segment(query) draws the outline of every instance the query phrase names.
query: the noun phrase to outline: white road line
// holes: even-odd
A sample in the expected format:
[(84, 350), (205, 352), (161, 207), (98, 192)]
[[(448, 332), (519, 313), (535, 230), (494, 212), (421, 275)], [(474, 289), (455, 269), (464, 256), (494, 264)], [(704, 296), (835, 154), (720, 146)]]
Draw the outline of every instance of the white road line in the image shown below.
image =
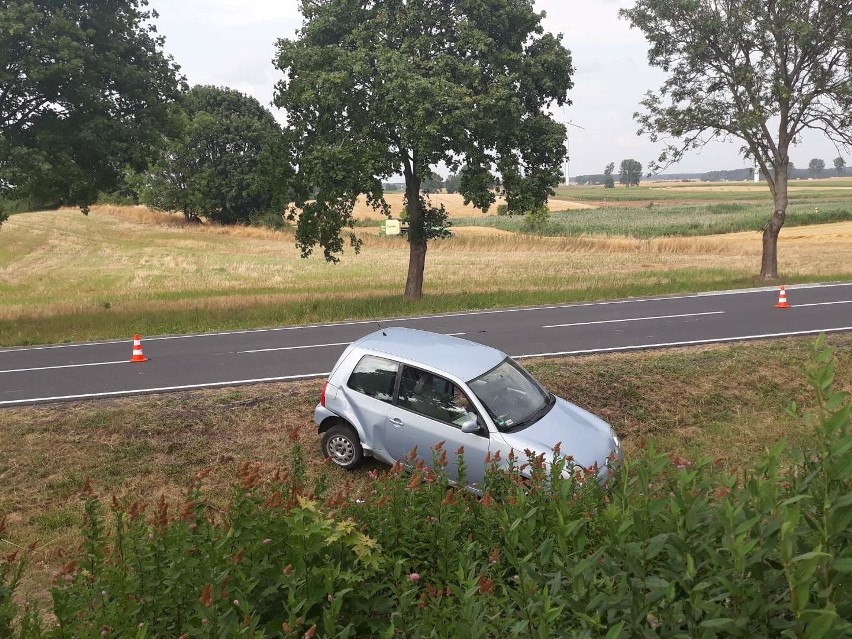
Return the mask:
[[(396, 322), (401, 322), (494, 314), (514, 313), (530, 311), (547, 310), (651, 302), (758, 293), (779, 290), (776, 286), (704, 292), (674, 296), (663, 296), (605, 301), (585, 302), (558, 305), (538, 306), (463, 312), (393, 318), (381, 318), (378, 320), (387, 325)], [(143, 337), (143, 341), (185, 339), (270, 332), (275, 332), (372, 324), (376, 324), (377, 320), (358, 320), (356, 321), (240, 330), (181, 335)], [(0, 353), (11, 352), (96, 346), (130, 342), (130, 338), (124, 339), (72, 344), (66, 344), (0, 349)], [(786, 286), (787, 291), (852, 286), (852, 282), (838, 282), (834, 283), (805, 284)]]
[(815, 303), (797, 304), (791, 305), (792, 308), (807, 307), (827, 305), (846, 304), (852, 303), (852, 300), (844, 300), (842, 301), (835, 301)]
[(852, 331), (852, 326), (844, 327), (788, 332), (718, 338), (712, 338), (697, 340), (626, 346), (556, 352), (513, 355), (512, 358), (521, 359), (601, 353), (623, 351), (640, 350), (656, 348), (672, 347), (742, 341), (773, 338), (848, 331)]
[(631, 318), (619, 319), (596, 321), (571, 323), (551, 325), (546, 325), (541, 328), (550, 328), (580, 326), (624, 322), (630, 322), (672, 318), (695, 317), (700, 316), (724, 314), (726, 311), (715, 311), (708, 312), (685, 314)]
[(11, 373), (57, 369), (74, 368), (78, 367), (101, 366), (107, 365), (124, 364), (129, 363), (128, 359), (119, 361), (90, 363), (78, 364), (60, 365), (40, 367), (24, 368), (16, 369), (0, 370), (0, 374)]
[(237, 351), (236, 354), (258, 353), (265, 352), (280, 351), (304, 349), (329, 347), (345, 345), (348, 345), (352, 342), (342, 342), (338, 343), (333, 343), (309, 345), (292, 346), (260, 349), (241, 351)]
[(0, 406), (17, 404), (82, 399), (117, 396), (130, 396), (142, 394), (206, 388), (269, 382), (308, 379), (329, 376), (330, 372), (296, 375), (251, 379), (187, 385), (140, 389), (125, 391), (118, 391), (34, 398), (30, 399), (0, 401)]
[[(142, 394), (239, 385), (257, 383), (317, 378), (329, 376), (330, 372), (239, 380), (187, 385), (95, 393), (10, 400), (0, 401), (0, 406), (8, 406), (18, 404), (31, 404), (44, 402), (96, 398), (101, 397), (130, 396)], [(665, 343), (558, 352), (514, 355), (515, 359), (524, 359), (621, 351), (706, 344), (710, 343), (743, 341), (768, 338), (848, 331), (852, 331), (852, 326), (784, 333), (779, 333)]]
[[(258, 349), (242, 351), (236, 351), (236, 354), (245, 354), (267, 352), (292, 350), (341, 346), (347, 346), (353, 342), (348, 341), (347, 342), (331, 343), (308, 345), (304, 345)], [(464, 333), (451, 333), (444, 335), (451, 336), (461, 336), (466, 334)]]

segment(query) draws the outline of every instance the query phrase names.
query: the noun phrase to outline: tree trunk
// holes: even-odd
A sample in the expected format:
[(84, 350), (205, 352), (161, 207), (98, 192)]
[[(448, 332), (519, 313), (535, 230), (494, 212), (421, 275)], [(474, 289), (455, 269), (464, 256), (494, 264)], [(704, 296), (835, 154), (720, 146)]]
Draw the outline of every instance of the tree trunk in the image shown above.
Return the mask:
[(427, 243), (423, 226), (423, 213), (420, 201), (420, 181), (417, 176), (406, 171), (406, 193), (409, 228), (408, 238), (410, 250), (409, 264), (404, 296), (408, 300), (416, 300), (422, 298), (422, 293), (427, 247)]
[(409, 241), (410, 249), (409, 265), (404, 297), (406, 300), (416, 300), (422, 297), (423, 280), (425, 265), (425, 260), (427, 249), (427, 242), (424, 240), (414, 242), (410, 237)]
[(778, 280), (777, 240), (781, 229), (785, 221), (788, 202), (788, 168), (786, 162), (775, 168), (775, 187), (773, 196), (774, 212), (772, 216), (763, 227), (763, 246), (760, 277), (765, 280)]

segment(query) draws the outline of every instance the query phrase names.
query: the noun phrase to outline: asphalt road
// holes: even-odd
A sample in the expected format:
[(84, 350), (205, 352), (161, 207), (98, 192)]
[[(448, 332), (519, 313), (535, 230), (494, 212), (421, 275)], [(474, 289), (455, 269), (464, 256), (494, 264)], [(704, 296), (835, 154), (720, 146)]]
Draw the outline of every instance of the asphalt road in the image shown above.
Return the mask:
[[(789, 286), (786, 297), (793, 308), (777, 310), (778, 289), (755, 289), (665, 297), (461, 313), (382, 320), (381, 326), (402, 326), (456, 335), (497, 348), (519, 358), (655, 348), (847, 331), (852, 331), (852, 283)], [(9, 406), (316, 377), (326, 375), (348, 343), (378, 328), (376, 321), (340, 323), (194, 335), (143, 337), (142, 346), (147, 362), (130, 364), (132, 340), (0, 350), (0, 407)]]

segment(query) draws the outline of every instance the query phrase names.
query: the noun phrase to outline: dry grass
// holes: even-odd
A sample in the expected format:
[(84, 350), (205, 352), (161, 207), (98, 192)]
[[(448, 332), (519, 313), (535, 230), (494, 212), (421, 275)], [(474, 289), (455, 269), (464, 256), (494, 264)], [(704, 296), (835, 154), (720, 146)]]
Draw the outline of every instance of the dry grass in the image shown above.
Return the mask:
[[(308, 476), (327, 478), (333, 492), (355, 497), (367, 493), (367, 469), (346, 473), (322, 461), (318, 451), (319, 440), (311, 420), (320, 389), (320, 380), (131, 398), (1, 410), (0, 420), (0, 517), (6, 516), (7, 533), (0, 542), (0, 552), (35, 543), (37, 548), (27, 590), (44, 596), (50, 573), (77, 542), (82, 506), (77, 494), (88, 476), (98, 492), (108, 498), (156, 500), (161, 494), (176, 500), (199, 470), (212, 466), (218, 470), (207, 480), (224, 499), (237, 466), (248, 461), (269, 469), (289, 466), (291, 445), (297, 441), (304, 449)], [(810, 340), (800, 339), (761, 344), (719, 345), (690, 349), (527, 361), (527, 366), (548, 388), (610, 421), (622, 437), (627, 453), (632, 454), (643, 438), (655, 442), (659, 449), (690, 457), (702, 454), (732, 466), (747, 464), (756, 453), (782, 438), (800, 442), (809, 433), (784, 410), (793, 399), (805, 407), (812, 404), (803, 369)], [(852, 390), (852, 335), (834, 335), (828, 340), (838, 348), (837, 387)]]
[[(450, 218), (473, 218), (482, 217), (489, 214), (495, 214), (497, 206), (506, 202), (504, 198), (498, 197), (496, 201), (486, 213), (470, 205), (465, 205), (463, 195), (439, 193), (429, 195), (430, 199), (433, 205), (437, 206), (443, 204)], [(385, 219), (383, 214), (374, 210), (367, 203), (365, 198), (361, 197), (356, 204), (353, 215), (357, 219)], [(575, 210), (596, 208), (594, 204), (554, 199), (548, 203), (549, 209), (553, 211)], [(389, 193), (384, 197), (390, 206), (394, 217), (398, 217), (404, 208), (404, 195), (400, 193)]]
[[(704, 237), (638, 239), (614, 236), (540, 237), (464, 227), (452, 239), (431, 241), (427, 257), (424, 289), (426, 306), (405, 309), (396, 303), (404, 286), (410, 250), (404, 238), (382, 238), (369, 228), (356, 229), (365, 244), (359, 255), (348, 249), (339, 265), (329, 264), (320, 255), (302, 260), (291, 233), (257, 228), (186, 224), (182, 217), (153, 212), (140, 207), (95, 207), (87, 218), (74, 209), (15, 215), (0, 229), (0, 319), (1, 345), (120, 337), (137, 332), (182, 332), (346, 319), (360, 317), (573, 300), (719, 288), (748, 285), (759, 263), (761, 244), (758, 232)], [(787, 282), (829, 278), (848, 272), (852, 243), (852, 223), (786, 229), (781, 236), (780, 264)]]

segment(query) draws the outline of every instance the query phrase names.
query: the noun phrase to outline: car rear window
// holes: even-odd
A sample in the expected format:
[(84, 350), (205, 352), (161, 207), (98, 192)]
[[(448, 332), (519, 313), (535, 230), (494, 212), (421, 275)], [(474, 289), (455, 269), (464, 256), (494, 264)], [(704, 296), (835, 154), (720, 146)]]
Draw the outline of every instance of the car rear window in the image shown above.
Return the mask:
[(397, 363), (383, 358), (367, 355), (358, 362), (347, 383), (348, 387), (356, 391), (389, 403), (393, 400), (394, 389), (398, 367)]

